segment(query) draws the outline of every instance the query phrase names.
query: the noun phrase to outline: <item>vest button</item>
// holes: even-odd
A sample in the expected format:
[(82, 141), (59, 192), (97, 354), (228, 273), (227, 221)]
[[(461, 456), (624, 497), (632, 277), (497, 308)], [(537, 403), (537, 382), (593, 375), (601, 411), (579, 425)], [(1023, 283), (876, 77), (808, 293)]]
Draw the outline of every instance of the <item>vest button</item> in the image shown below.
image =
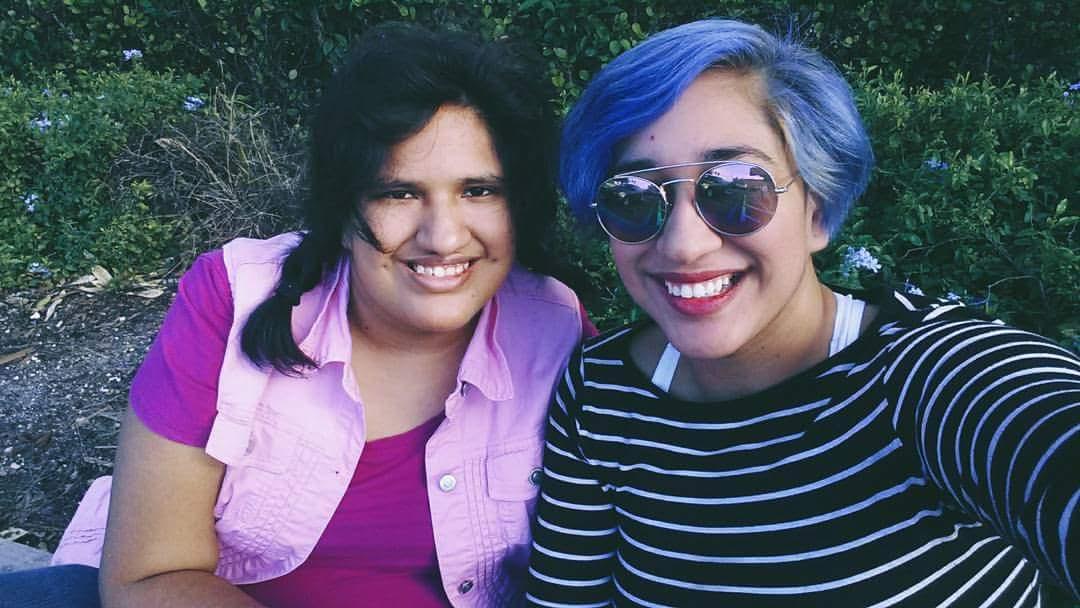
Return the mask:
[(542, 469), (538, 468), (534, 468), (531, 472), (529, 476), (529, 482), (534, 486), (539, 486), (541, 482), (543, 476)]
[(467, 594), (473, 588), (474, 584), (472, 580), (467, 579), (459, 584), (458, 590), (460, 594)]
[(440, 489), (444, 492), (450, 492), (455, 488), (457, 483), (456, 479), (453, 475), (447, 474), (441, 477), (438, 482)]

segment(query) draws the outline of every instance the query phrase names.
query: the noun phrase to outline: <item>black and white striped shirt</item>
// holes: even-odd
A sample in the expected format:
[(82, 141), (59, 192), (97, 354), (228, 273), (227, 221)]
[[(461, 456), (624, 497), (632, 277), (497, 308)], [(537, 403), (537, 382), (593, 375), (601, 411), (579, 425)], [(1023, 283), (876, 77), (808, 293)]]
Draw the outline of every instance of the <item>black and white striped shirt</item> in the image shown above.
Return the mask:
[(964, 308), (891, 292), (876, 302), (882, 308), (874, 325), (848, 348), (808, 370), (761, 393), (720, 404), (679, 401), (655, 387), (631, 362), (629, 347), (635, 325), (592, 339), (571, 361), (552, 406), (530, 568), (529, 601), (536, 606), (873, 606), (1039, 606), (1042, 581), (1064, 585), (1072, 596), (1080, 595), (1080, 359), (1036, 334), (973, 318)]

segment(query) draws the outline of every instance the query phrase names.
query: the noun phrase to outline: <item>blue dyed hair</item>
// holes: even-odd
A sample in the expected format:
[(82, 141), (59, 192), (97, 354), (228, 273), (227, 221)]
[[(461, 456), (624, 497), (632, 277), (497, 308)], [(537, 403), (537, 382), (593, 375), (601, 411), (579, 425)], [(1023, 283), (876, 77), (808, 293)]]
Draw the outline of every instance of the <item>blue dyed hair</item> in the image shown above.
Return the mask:
[(616, 148), (623, 141), (661, 117), (704, 70), (715, 68), (757, 75), (763, 81), (765, 111), (793, 156), (800, 175), (820, 206), (820, 224), (834, 235), (839, 229), (854, 202), (865, 189), (873, 163), (873, 151), (854, 102), (851, 88), (832, 63), (788, 34), (783, 37), (773, 36), (757, 26), (733, 20), (710, 19), (698, 21), (659, 32), (613, 60), (591, 82), (564, 122), (560, 163), (560, 183), (575, 215), (582, 220), (590, 216), (589, 206), (600, 183), (610, 175)]

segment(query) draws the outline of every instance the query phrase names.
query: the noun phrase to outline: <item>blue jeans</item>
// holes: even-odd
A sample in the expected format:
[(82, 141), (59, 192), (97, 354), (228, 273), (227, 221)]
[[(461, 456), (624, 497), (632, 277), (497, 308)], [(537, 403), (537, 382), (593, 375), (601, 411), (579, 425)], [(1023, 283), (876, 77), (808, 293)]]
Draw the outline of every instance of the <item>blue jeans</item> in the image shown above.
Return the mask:
[(101, 608), (98, 592), (98, 569), (81, 565), (62, 565), (0, 574), (0, 608)]

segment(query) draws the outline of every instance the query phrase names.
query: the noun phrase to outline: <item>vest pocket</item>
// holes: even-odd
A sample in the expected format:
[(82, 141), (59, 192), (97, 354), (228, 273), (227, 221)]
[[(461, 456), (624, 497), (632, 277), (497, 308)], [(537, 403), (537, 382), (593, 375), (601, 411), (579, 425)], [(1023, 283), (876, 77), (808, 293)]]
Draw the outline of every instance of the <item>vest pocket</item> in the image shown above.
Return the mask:
[(542, 445), (537, 438), (514, 444), (501, 446), (505, 449), (488, 456), (486, 464), (487, 494), (492, 499), (499, 518), (499, 527), (504, 540), (511, 544), (524, 544), (530, 541), (530, 533), (529, 529), (539, 488), (538, 483), (541, 469)]

